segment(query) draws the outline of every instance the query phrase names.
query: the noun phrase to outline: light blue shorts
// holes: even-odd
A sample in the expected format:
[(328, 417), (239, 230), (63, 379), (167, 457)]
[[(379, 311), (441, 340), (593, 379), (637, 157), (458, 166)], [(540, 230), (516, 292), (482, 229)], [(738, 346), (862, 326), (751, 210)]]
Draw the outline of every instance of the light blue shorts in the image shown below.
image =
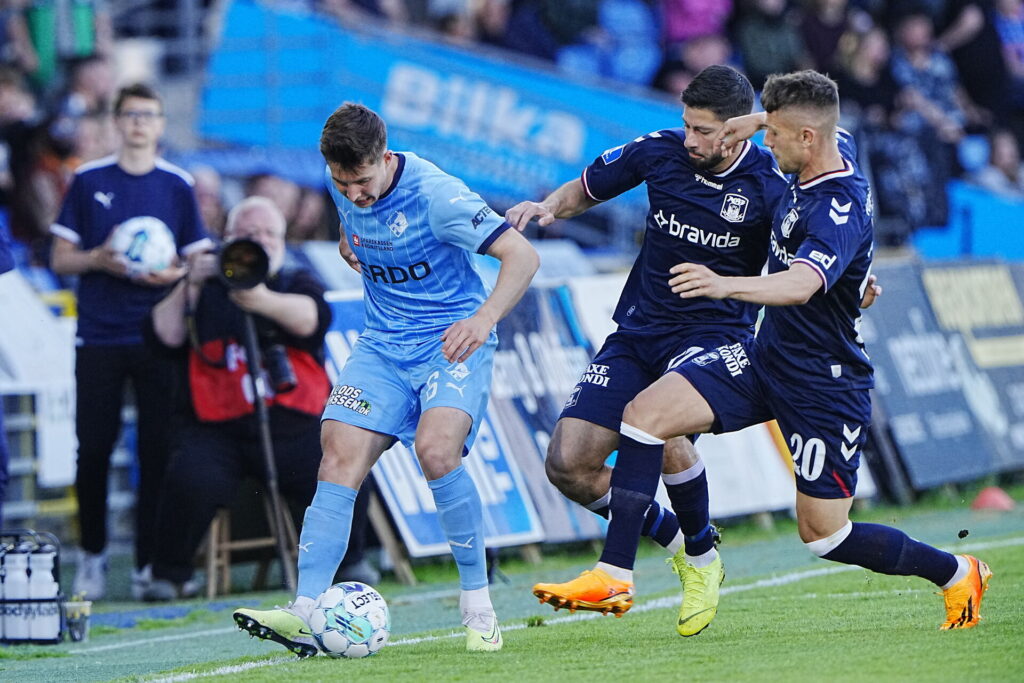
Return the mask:
[(392, 436), (407, 446), (412, 446), (421, 414), (433, 407), (453, 407), (467, 413), (473, 421), (464, 452), (468, 453), (487, 405), (491, 380), (494, 352), (497, 346), (497, 336), (492, 332), (488, 342), (463, 362), (449, 363), (441, 353), (441, 342), (435, 338), (417, 345), (397, 344), (361, 336), (355, 344), (324, 409), (322, 420), (334, 420)]

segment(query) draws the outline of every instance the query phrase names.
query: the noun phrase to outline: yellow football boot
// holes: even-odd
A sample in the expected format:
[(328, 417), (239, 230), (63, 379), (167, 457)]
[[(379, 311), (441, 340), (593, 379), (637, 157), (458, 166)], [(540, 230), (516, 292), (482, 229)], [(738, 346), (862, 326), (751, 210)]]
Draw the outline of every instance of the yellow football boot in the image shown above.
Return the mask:
[(682, 585), (683, 597), (678, 619), (677, 632), (682, 636), (687, 637), (697, 635), (707, 627), (716, 615), (719, 601), (719, 590), (725, 576), (724, 567), (720, 555), (706, 567), (698, 568), (686, 561), (684, 549), (680, 549), (673, 557), (668, 560), (674, 573), (678, 575)]

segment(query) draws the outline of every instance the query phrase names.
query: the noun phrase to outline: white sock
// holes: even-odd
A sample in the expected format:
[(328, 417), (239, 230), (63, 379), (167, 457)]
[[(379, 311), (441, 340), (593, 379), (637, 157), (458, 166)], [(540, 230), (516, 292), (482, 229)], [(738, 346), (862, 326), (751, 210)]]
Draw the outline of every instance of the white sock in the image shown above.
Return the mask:
[(290, 609), (308, 623), (311, 614), (315, 603), (315, 599), (305, 596), (297, 596), (291, 605)]
[(719, 556), (716, 548), (712, 547), (709, 551), (697, 556), (685, 555), (686, 561), (697, 568), (703, 568), (709, 565)]
[(619, 567), (602, 562), (598, 562), (595, 566), (595, 569), (599, 569), (603, 571), (613, 578), (622, 581), (632, 583), (633, 581), (633, 570)]
[(945, 591), (963, 579), (968, 574), (970, 567), (969, 561), (962, 556), (958, 555), (956, 557), (958, 563), (958, 567), (952, 578), (945, 584), (940, 587)]
[(674, 556), (683, 548), (685, 540), (683, 533), (680, 530), (666, 547), (670, 554)]
[(470, 590), (462, 590), (460, 596), (460, 609), (463, 614), (470, 612), (492, 612), (494, 611), (489, 594), (489, 588), (485, 586), (481, 588)]
[(594, 511), (610, 506), (611, 492), (610, 489), (599, 498), (583, 507), (589, 510)]

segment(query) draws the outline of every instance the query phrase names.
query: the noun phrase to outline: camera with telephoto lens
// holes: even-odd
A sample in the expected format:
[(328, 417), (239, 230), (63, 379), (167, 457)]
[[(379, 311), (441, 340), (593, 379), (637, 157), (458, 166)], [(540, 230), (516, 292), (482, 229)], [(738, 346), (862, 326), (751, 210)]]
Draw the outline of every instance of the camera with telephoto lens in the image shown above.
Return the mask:
[[(218, 270), (221, 281), (230, 289), (250, 289), (266, 281), (269, 274), (270, 263), (268, 254), (258, 242), (247, 238), (239, 238), (228, 242), (221, 246), (218, 253)], [(262, 335), (264, 362), (271, 386), (276, 394), (286, 393), (296, 388), (297, 378), (284, 345), (277, 340), (276, 328), (272, 333)]]

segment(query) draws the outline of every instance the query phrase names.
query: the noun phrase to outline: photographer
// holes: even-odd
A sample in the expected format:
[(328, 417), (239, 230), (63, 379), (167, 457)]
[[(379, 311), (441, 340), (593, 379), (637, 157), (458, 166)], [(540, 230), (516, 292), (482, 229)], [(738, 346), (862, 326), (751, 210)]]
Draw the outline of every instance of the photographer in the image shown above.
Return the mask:
[(238, 204), (229, 214), (225, 231), (226, 244), (216, 253), (195, 254), (190, 258), (188, 273), (153, 310), (148, 340), (171, 351), (180, 359), (183, 391), (179, 404), (183, 413), (159, 506), (153, 578), (143, 597), (148, 600), (170, 600), (191, 594), (194, 555), (218, 507), (230, 505), (239, 484), (247, 474), (265, 482), (265, 470), (244, 347), (245, 313), (253, 314), (264, 363), (271, 434), (281, 493), (305, 505), (313, 496), (320, 457), (319, 417), (331, 387), (324, 367), (323, 342), (331, 317), (320, 282), (307, 270), (282, 268), (285, 257), (285, 219), (275, 205), (264, 197), (251, 197)]

